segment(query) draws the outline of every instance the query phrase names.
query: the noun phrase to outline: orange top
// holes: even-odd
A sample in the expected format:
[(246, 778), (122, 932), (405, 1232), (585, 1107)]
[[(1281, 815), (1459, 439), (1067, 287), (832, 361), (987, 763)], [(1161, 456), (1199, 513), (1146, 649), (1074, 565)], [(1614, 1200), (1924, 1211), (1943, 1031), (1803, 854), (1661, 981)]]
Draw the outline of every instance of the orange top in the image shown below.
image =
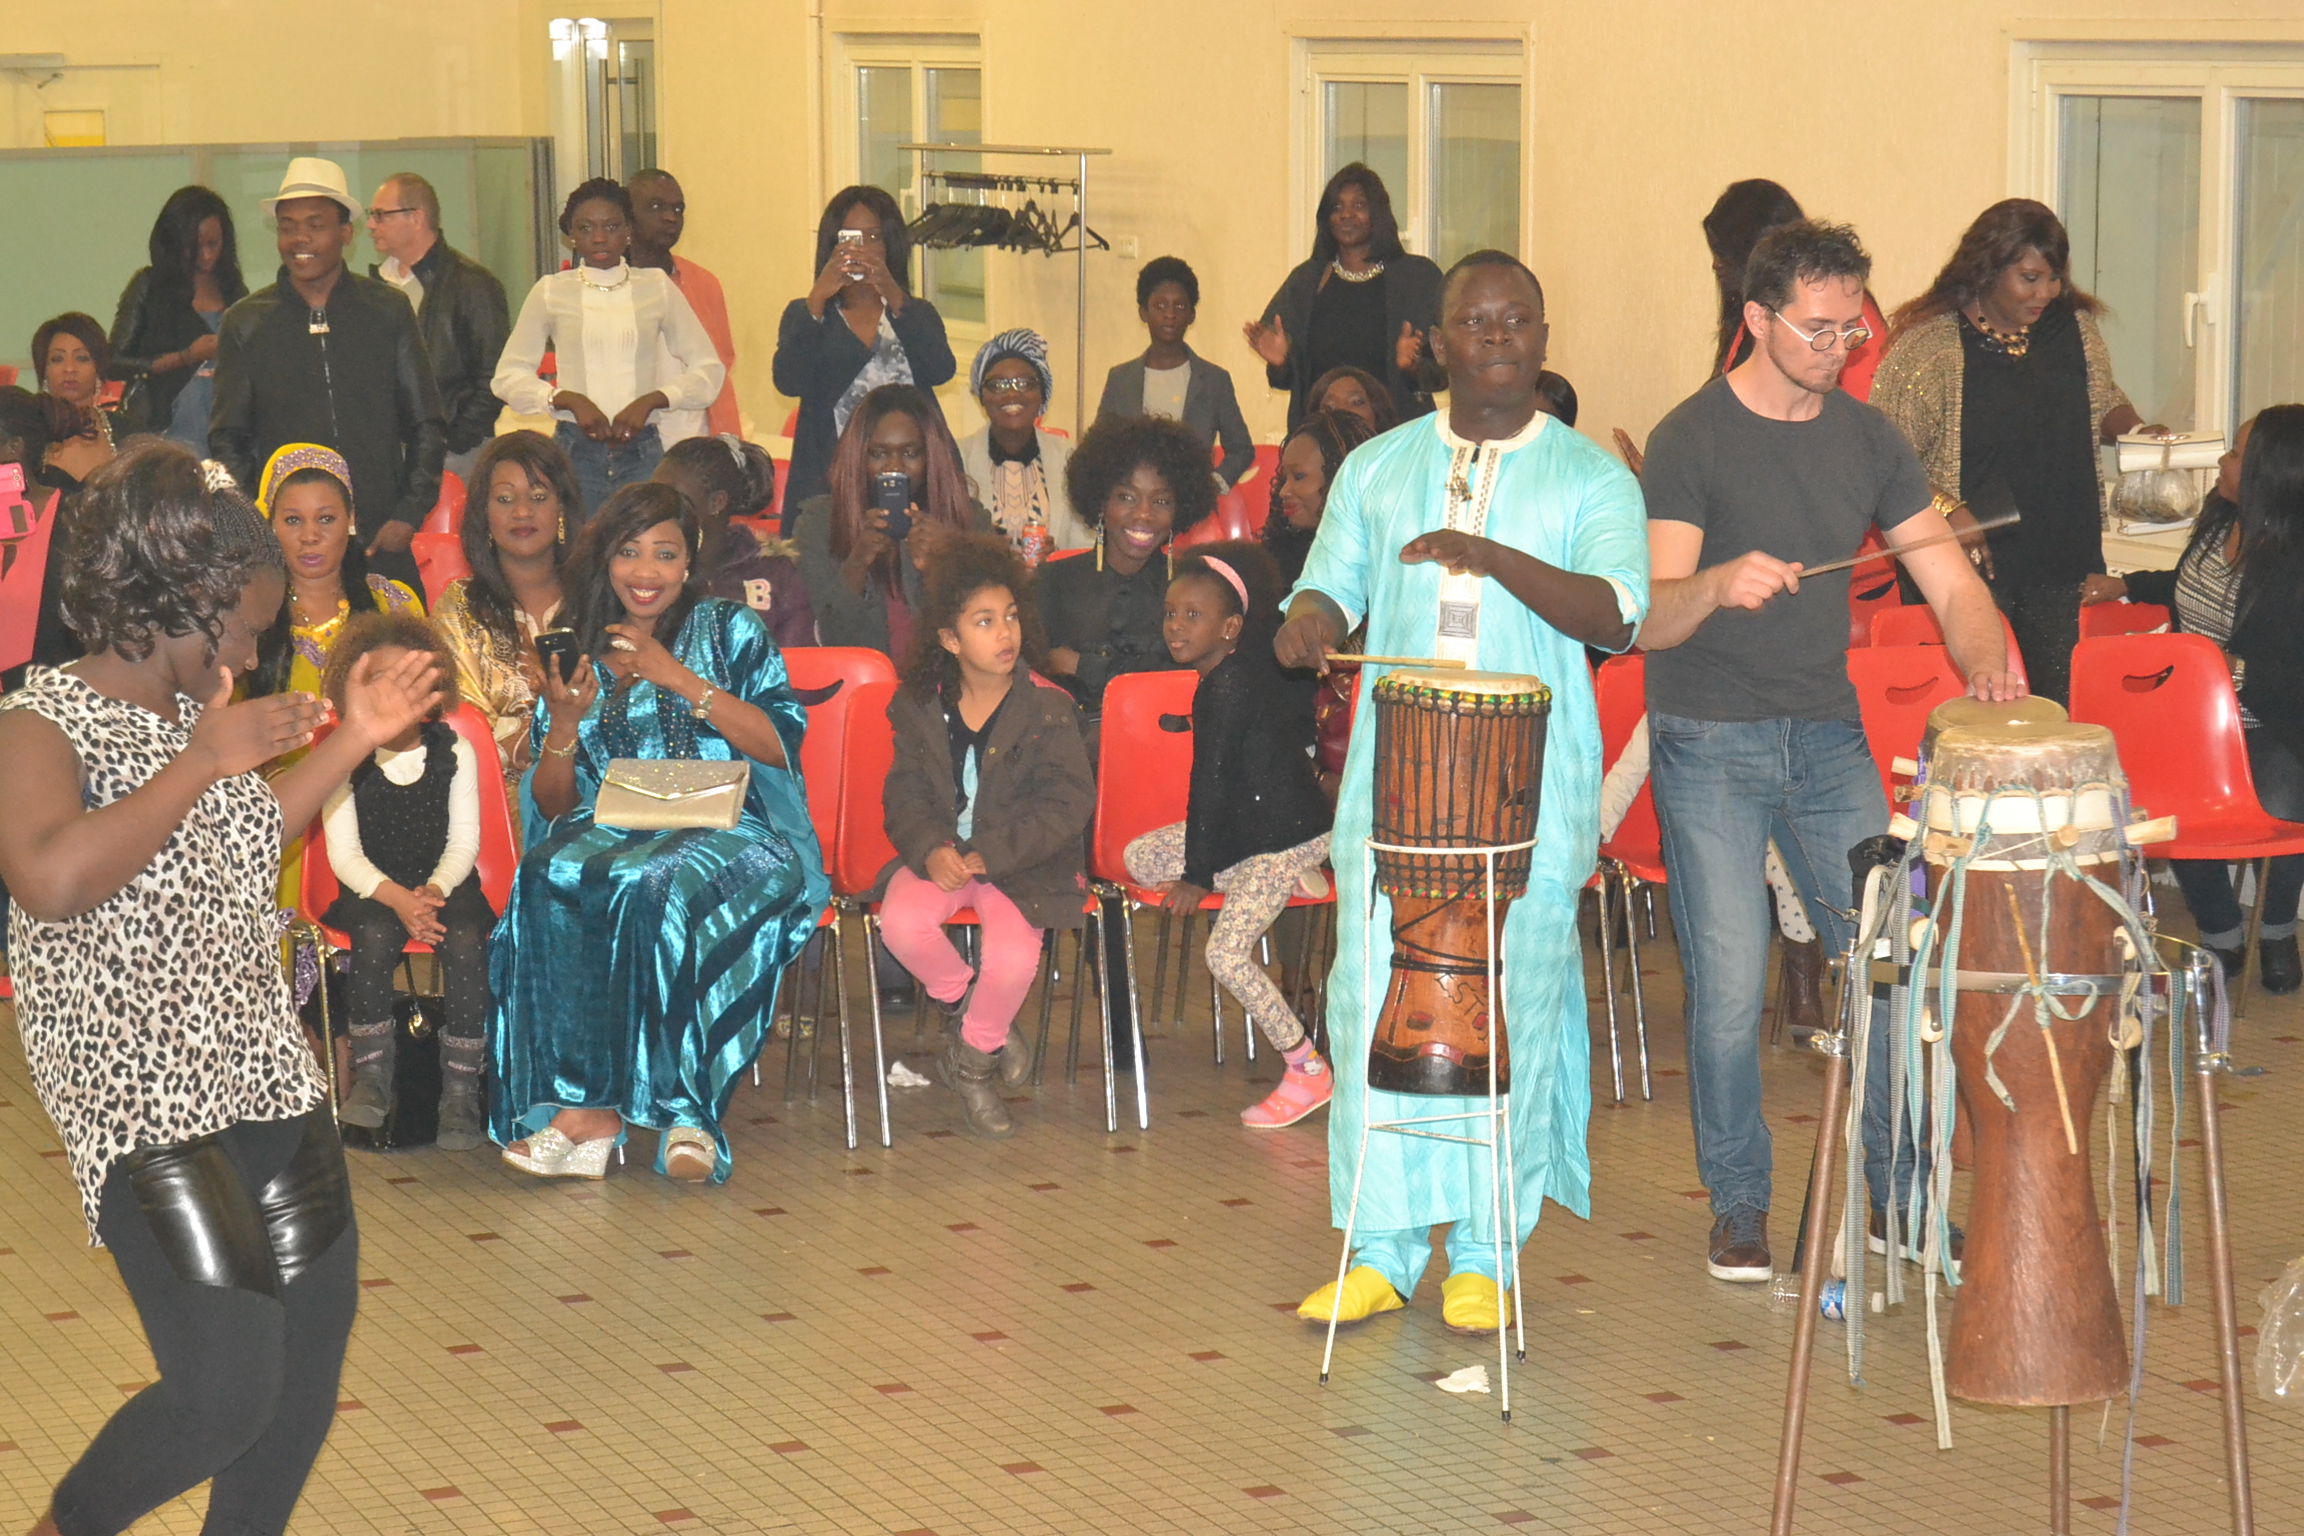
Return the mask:
[(741, 436), (740, 414), (734, 388), (735, 351), (725, 294), (716, 276), (693, 261), (674, 255), (672, 276), (708, 334), (728, 374), (727, 382), (706, 413), (707, 431)]

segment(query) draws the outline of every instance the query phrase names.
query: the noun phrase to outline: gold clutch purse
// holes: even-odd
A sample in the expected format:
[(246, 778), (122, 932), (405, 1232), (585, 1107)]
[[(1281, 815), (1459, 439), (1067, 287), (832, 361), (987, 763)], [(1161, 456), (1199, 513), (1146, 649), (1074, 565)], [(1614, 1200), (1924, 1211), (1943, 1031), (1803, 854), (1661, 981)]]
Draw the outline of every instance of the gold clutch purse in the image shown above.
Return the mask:
[(618, 759), (610, 762), (595, 803), (594, 824), (621, 829), (649, 831), (686, 828), (732, 830), (737, 826), (746, 796), (750, 766), (748, 762)]

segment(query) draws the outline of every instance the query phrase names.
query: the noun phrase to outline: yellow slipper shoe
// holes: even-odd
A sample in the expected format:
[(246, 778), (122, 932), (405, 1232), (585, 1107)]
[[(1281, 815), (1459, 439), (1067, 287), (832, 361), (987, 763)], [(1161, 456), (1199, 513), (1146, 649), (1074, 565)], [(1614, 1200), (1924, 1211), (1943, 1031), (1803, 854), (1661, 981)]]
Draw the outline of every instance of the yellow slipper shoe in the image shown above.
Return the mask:
[(1406, 1304), (1390, 1282), (1375, 1267), (1363, 1265), (1351, 1269), (1342, 1282), (1341, 1307), (1337, 1303), (1338, 1286), (1333, 1282), (1324, 1285), (1307, 1297), (1297, 1310), (1298, 1318), (1326, 1325), (1333, 1310), (1339, 1323), (1354, 1323), (1380, 1313), (1402, 1309)]
[(1451, 1330), (1462, 1333), (1487, 1334), (1496, 1332), (1502, 1324), (1505, 1296), (1494, 1279), (1475, 1273), (1459, 1273), (1448, 1276), (1442, 1286), (1443, 1322)]

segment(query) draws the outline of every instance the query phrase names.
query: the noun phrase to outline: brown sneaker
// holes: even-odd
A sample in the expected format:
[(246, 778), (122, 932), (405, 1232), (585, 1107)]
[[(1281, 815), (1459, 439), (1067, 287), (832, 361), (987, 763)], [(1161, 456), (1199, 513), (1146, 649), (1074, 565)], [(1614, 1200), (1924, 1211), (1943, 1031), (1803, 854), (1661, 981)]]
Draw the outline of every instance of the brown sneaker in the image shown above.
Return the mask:
[(1767, 1283), (1773, 1276), (1773, 1261), (1767, 1235), (1767, 1210), (1745, 1206), (1716, 1219), (1711, 1233), (1708, 1272), (1715, 1279), (1740, 1283)]

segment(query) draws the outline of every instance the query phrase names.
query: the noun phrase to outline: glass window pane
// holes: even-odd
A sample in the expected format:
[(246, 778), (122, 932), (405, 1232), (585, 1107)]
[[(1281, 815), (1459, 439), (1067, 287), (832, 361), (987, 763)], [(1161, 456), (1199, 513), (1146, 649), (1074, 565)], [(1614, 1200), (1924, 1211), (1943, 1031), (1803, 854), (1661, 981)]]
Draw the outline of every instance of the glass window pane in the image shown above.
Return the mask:
[(1323, 81), (1323, 182), (1344, 166), (1357, 161), (1374, 169), (1390, 194), (1396, 211), (1405, 211), (1409, 201), (1408, 164), (1409, 86), (1404, 82)]
[(2201, 103), (2197, 97), (2067, 96), (2061, 103), (2061, 212), (2070, 234), (2072, 279), (2107, 306), (2100, 319), (2118, 381), (2146, 420), (2188, 431), (2195, 421), (2195, 352), (2184, 343), (2185, 294), (2198, 289)]
[[(927, 138), (935, 142), (982, 143), (981, 74), (976, 68), (932, 67), (926, 71)], [(984, 251), (974, 249), (925, 253), (923, 282), (928, 296), (945, 320), (984, 323), (987, 313)], [(981, 171), (982, 157), (969, 155), (937, 156), (937, 164), (948, 171)], [(982, 201), (981, 194), (972, 194), (973, 200)], [(949, 190), (936, 195), (950, 198)]]
[(859, 123), (859, 163), (862, 182), (879, 186), (900, 198), (910, 185), (912, 157), (895, 147), (914, 138), (912, 122), (912, 68), (907, 65), (858, 67), (857, 76)]
[(658, 165), (656, 118), (657, 83), (652, 40), (617, 40), (616, 45), (617, 66), (612, 103), (619, 158), (618, 176), (627, 178), (639, 170)]
[(2234, 398), (2234, 426), (2268, 405), (2304, 400), (2304, 99), (2245, 99), (2239, 102), (2235, 189), (2238, 212)]
[(1520, 221), (1520, 89), (1515, 83), (1429, 85), (1427, 138), (1430, 233), (1424, 252), (1444, 267), (1470, 251), (1491, 248), (1517, 253)]

